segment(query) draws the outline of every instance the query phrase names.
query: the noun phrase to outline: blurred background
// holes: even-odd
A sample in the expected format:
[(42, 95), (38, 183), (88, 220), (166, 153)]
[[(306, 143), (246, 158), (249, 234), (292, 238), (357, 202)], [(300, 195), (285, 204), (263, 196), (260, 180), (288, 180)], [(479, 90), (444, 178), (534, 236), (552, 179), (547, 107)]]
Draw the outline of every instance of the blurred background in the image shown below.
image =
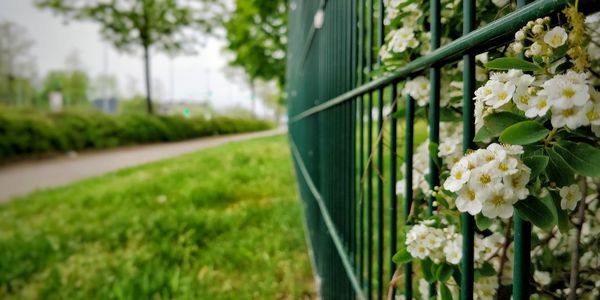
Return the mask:
[[(0, 101), (4, 106), (25, 107), (54, 111), (70, 108), (95, 108), (108, 113), (146, 111), (145, 97), (150, 94), (157, 114), (182, 114), (183, 108), (187, 107), (196, 114), (236, 114), (275, 118), (282, 115), (284, 108), (281, 87), (283, 83), (286, 39), (286, 9), (283, 1), (241, 1), (241, 6), (231, 1), (20, 1), (9, 0), (0, 2)], [(150, 24), (144, 24), (145, 17)]]
[(302, 229), (301, 215), (286, 138), (285, 66), (287, 41), (287, 14), (290, 7), (286, 0), (1, 0), (0, 5), (0, 299), (312, 299), (316, 293)]

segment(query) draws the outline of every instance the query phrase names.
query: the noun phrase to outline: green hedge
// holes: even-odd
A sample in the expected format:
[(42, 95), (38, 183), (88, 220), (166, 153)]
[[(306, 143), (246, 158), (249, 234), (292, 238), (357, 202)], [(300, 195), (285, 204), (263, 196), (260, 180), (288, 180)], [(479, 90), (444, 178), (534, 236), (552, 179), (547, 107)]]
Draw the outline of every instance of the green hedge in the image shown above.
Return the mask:
[(139, 114), (124, 114), (112, 116), (94, 112), (83, 112), (79, 111), (55, 113), (43, 113), (32, 111), (17, 111), (0, 108), (0, 161), (20, 156), (88, 149), (100, 149), (126, 145), (175, 141), (213, 135), (255, 131), (272, 128), (273, 124), (265, 121), (254, 119), (243, 119), (224, 117), (217, 117), (210, 119), (198, 118), (186, 118), (175, 116), (155, 116)]

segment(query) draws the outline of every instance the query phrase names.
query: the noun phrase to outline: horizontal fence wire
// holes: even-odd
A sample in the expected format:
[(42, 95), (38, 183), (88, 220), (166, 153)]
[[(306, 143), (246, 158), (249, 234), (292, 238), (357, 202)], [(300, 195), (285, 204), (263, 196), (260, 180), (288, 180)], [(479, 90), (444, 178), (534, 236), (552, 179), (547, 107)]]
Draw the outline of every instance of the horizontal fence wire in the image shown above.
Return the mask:
[[(398, 248), (400, 224), (409, 224), (413, 204), (414, 164), (416, 115), (415, 100), (407, 95), (399, 95), (398, 87), (418, 72), (428, 71), (430, 84), (428, 119), (430, 143), (439, 144), (441, 66), (463, 59), (463, 152), (474, 148), (474, 124), (472, 96), (476, 87), (475, 74), (475, 55), (507, 43), (513, 38), (514, 33), (530, 20), (558, 12), (569, 3), (565, 0), (539, 0), (527, 5), (524, 0), (518, 0), (518, 9), (481, 28), (476, 28), (475, 0), (463, 0), (463, 36), (441, 47), (440, 0), (430, 0), (431, 32), (431, 52), (400, 67), (396, 71), (371, 80), (371, 72), (383, 64), (375, 55), (384, 43), (384, 0), (336, 0), (305, 1), (290, 1), (287, 74), (288, 82), (289, 140), (300, 194), (303, 204), (307, 242), (309, 246), (320, 299), (394, 299), (398, 293), (409, 299), (414, 297), (415, 272), (411, 262), (396, 266), (392, 258)], [(513, 299), (529, 299), (530, 249), (531, 224), (515, 217), (515, 258)], [(473, 260), (474, 238), (474, 217), (464, 212), (461, 216), (461, 232), (463, 236), (463, 258), (461, 262), (460, 299), (473, 299), (474, 279)], [(430, 157), (429, 184), (432, 190), (440, 185), (438, 171)], [(404, 186), (401, 192), (396, 185), (399, 159), (404, 162)], [(589, 0), (587, 6), (599, 11), (598, 1)], [(391, 115), (398, 116), (400, 106), (404, 109), (403, 123)], [(427, 197), (429, 212), (434, 211), (433, 198)], [(402, 206), (398, 204), (399, 192), (404, 193)], [(437, 289), (432, 284), (428, 292), (433, 296)]]

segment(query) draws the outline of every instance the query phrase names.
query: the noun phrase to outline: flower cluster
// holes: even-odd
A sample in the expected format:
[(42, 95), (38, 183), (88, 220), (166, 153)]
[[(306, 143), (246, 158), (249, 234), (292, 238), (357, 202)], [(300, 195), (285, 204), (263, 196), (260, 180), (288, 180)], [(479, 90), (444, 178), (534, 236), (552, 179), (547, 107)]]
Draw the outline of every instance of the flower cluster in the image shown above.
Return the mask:
[(422, 76), (419, 76), (407, 81), (403, 89), (402, 90), (402, 94), (405, 96), (409, 95), (413, 99), (416, 101), (419, 106), (425, 106), (429, 103), (430, 91), (430, 82), (426, 77)]
[[(439, 132), (442, 141), (439, 146), (438, 157), (440, 157), (445, 166), (449, 168), (457, 162), (462, 156), (462, 137), (463, 131), (462, 124), (458, 124), (450, 122), (441, 122), (439, 126)], [(427, 140), (416, 148), (413, 157), (413, 170), (412, 174), (413, 180), (412, 190), (415, 195), (419, 190), (426, 194), (431, 191), (427, 179), (429, 172), (429, 142)], [(399, 195), (404, 195), (405, 189), (405, 180), (403, 179), (397, 182), (396, 190)], [(400, 168), (404, 178), (406, 178), (406, 168), (404, 162)]]
[(567, 127), (574, 130), (579, 127), (593, 125), (600, 126), (600, 93), (589, 84), (589, 73), (578, 73), (570, 69), (564, 74), (558, 74), (546, 80), (542, 76), (538, 78), (514, 69), (507, 72), (492, 73), (489, 81), (475, 92), (475, 120), (477, 129), (482, 127), (484, 117), (492, 111), (505, 109), (513, 105), (529, 118), (544, 117), (551, 110), (551, 123), (554, 128)]
[(386, 44), (380, 48), (379, 55), (382, 60), (387, 60), (397, 56), (405, 57), (408, 50), (413, 50), (421, 45), (425, 46), (428, 44), (427, 35), (419, 29), (419, 21), (423, 16), (423, 12), (417, 3), (413, 3), (407, 4), (408, 0), (384, 0), (386, 16), (385, 14), (384, 24), (389, 25), (393, 23), (400, 23), (395, 25), (400, 25), (399, 27), (391, 30), (386, 36)]
[(519, 146), (511, 146), (492, 143), (485, 149), (479, 149), (467, 155), (452, 167), (450, 174), (443, 186), (446, 190), (457, 193), (455, 205), (459, 211), (475, 215), (481, 212), (485, 217), (494, 218), (498, 217), (505, 218), (511, 217), (513, 213), (513, 204), (520, 200), (524, 199), (529, 195), (529, 191), (526, 187), (531, 171), (518, 157), (524, 150)]
[(451, 225), (445, 228), (438, 228), (431, 226), (434, 222), (430, 221), (424, 221), (419, 224), (412, 226), (407, 234), (405, 243), (407, 247), (407, 251), (414, 257), (420, 259), (429, 258), (435, 263), (447, 262), (451, 264), (458, 264), (462, 256), (461, 248), (462, 244), (462, 236), (456, 232), (456, 227)]

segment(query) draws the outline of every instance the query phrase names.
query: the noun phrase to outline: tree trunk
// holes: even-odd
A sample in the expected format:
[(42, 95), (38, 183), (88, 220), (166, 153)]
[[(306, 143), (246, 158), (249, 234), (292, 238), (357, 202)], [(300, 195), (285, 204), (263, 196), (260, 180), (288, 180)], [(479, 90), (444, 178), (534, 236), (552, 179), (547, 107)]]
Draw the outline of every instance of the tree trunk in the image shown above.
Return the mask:
[(252, 113), (255, 118), (257, 117), (256, 112), (256, 104), (255, 85), (255, 81), (254, 79), (250, 79), (251, 96), (252, 106)]
[(151, 75), (150, 66), (150, 60), (149, 47), (148, 45), (144, 45), (144, 52), (145, 74), (146, 92), (146, 96), (147, 110), (148, 114), (153, 114), (153, 107), (151, 97), (151, 78), (150, 73)]

